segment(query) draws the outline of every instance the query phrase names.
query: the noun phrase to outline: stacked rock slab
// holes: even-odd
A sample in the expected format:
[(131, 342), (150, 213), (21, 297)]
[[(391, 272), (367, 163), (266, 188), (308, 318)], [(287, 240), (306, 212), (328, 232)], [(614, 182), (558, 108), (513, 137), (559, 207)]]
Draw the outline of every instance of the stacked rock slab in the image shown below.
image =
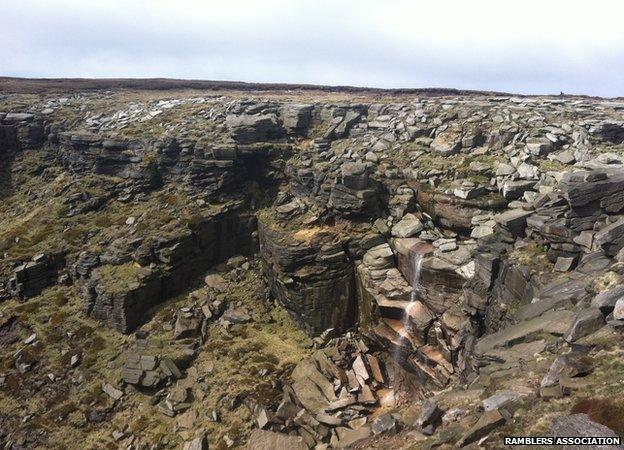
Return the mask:
[(578, 259), (581, 254), (602, 249), (607, 255), (615, 256), (624, 245), (624, 241), (621, 237), (624, 226), (619, 214), (624, 210), (624, 173), (619, 170), (598, 169), (590, 171), (582, 171), (565, 173), (559, 186), (561, 193), (553, 193), (538, 199), (535, 213), (527, 219), (528, 227), (533, 236), (540, 237), (549, 247), (549, 258), (554, 262), (560, 257)]
[(215, 264), (222, 262), (234, 255), (249, 254), (255, 251), (255, 244), (252, 237), (256, 227), (255, 217), (235, 210), (220, 213), (197, 224), (188, 232), (170, 239), (157, 240), (148, 248), (134, 254), (135, 260), (131, 263), (139, 267), (130, 270), (136, 271), (136, 278), (120, 289), (116, 286), (111, 286), (102, 275), (103, 267), (91, 270), (89, 278), (81, 281), (83, 296), (85, 300), (84, 310), (87, 315), (99, 320), (124, 333), (130, 332), (144, 320), (145, 312), (150, 308), (178, 294), (189, 287), (194, 280)]
[(42, 292), (45, 288), (55, 283), (59, 270), (65, 263), (63, 255), (51, 255), (39, 254), (30, 261), (21, 264), (14, 269), (13, 275), (9, 280), (9, 291), (16, 297), (22, 299), (26, 299), (37, 295)]
[(377, 201), (375, 189), (370, 186), (368, 167), (362, 163), (344, 163), (341, 167), (341, 175), (339, 180), (335, 184), (331, 190), (328, 206), (337, 211), (342, 215), (346, 216), (367, 214), (370, 215), (375, 215), (375, 209), (377, 206)]
[(311, 237), (305, 237), (306, 229), (300, 230), (296, 233), (279, 229), (267, 221), (259, 220), (260, 251), (263, 261), (264, 269), (272, 294), (293, 316), (298, 323), (310, 334), (316, 335), (331, 327), (340, 330), (348, 329), (355, 322), (355, 294), (353, 266), (346, 253), (342, 239), (330, 230), (326, 231), (309, 230)]
[[(414, 293), (414, 287), (407, 283), (401, 273), (395, 266), (395, 254), (387, 243), (372, 248), (364, 255), (363, 262), (357, 267), (360, 314), (360, 328), (376, 336), (404, 368), (413, 373), (422, 385), (431, 389), (440, 388), (448, 384), (454, 372), (454, 363), (460, 342), (455, 336), (462, 318), (458, 312), (451, 308), (436, 313), (429, 305), (425, 290), (418, 286), (418, 291)], [(411, 254), (421, 253), (423, 257), (433, 250), (431, 246), (417, 239), (403, 239), (403, 243), (397, 246), (411, 249)]]
[[(59, 156), (62, 163), (74, 172), (109, 175), (119, 177), (125, 180), (117, 188), (132, 193), (153, 191), (164, 183), (182, 182), (191, 190), (204, 193), (208, 198), (215, 198), (233, 192), (240, 181), (248, 179), (252, 167), (256, 173), (276, 150), (288, 150), (288, 145), (247, 144), (215, 143), (207, 144), (199, 140), (169, 138), (150, 143), (136, 140), (113, 140), (89, 133), (62, 132), (57, 135), (60, 146)], [(240, 177), (245, 172), (247, 177)]]
[(18, 149), (37, 148), (45, 141), (45, 126), (43, 118), (38, 115), (27, 113), (0, 113), (0, 149)]
[(445, 227), (464, 232), (469, 231), (472, 227), (472, 217), (488, 211), (497, 211), (506, 207), (507, 203), (504, 198), (498, 195), (468, 199), (459, 198), (459, 197), (438, 192), (430, 189), (422, 185), (412, 183), (412, 187), (416, 190), (418, 203), (424, 211)]

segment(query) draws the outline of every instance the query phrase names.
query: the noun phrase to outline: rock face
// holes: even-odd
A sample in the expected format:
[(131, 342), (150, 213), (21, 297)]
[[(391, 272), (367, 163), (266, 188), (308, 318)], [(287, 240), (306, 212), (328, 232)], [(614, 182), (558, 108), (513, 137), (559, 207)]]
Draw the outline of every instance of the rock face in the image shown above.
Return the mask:
[[(295, 93), (261, 99), (224, 95), (189, 98), (171, 98), (113, 105), (100, 112), (87, 110), (96, 102), (81, 102), (69, 111), (59, 106), (83, 97), (43, 100), (46, 109), (31, 104), (33, 112), (12, 111), (16, 99), (7, 97), (0, 119), (2, 209), (0, 299), (17, 298), (30, 304), (0, 303), (0, 342), (9, 348), (0, 381), (4, 396), (38, 396), (24, 411), (77, 391), (92, 393), (91, 379), (114, 407), (104, 408), (95, 397), (52, 407), (42, 419), (111, 438), (99, 445), (144, 448), (166, 445), (129, 434), (138, 423), (120, 430), (99, 429), (121, 411), (128, 418), (139, 409), (129, 398), (129, 389), (139, 389), (171, 423), (153, 429), (175, 429), (188, 448), (206, 447), (205, 430), (222, 426), (241, 431), (215, 434), (218, 447), (260, 448), (349, 448), (404, 432), (427, 445), (472, 445), (506, 423), (511, 428), (526, 420), (509, 420), (513, 414), (529, 414), (517, 406), (526, 399), (539, 411), (542, 400), (558, 398), (548, 406), (568, 412), (577, 386), (604, 387), (605, 359), (621, 341), (624, 318), (624, 136), (620, 102), (585, 98), (432, 97), (380, 98), (379, 103), (324, 100), (307, 103)], [(2, 438), (24, 448), (56, 447), (28, 429), (33, 418), (16, 410), (0, 415)], [(121, 358), (95, 364), (100, 339), (122, 343)], [(269, 347), (297, 332), (296, 358), (280, 359)], [(600, 431), (584, 417), (573, 416), (555, 420), (556, 432), (577, 427)], [(242, 383), (244, 391), (215, 398), (214, 383)], [(134, 347), (130, 340), (87, 324), (93, 318), (122, 333), (137, 332)], [(260, 431), (233, 425), (247, 406)], [(63, 320), (74, 311), (73, 294), (82, 297), (86, 319)], [(416, 399), (423, 400), (417, 419), (400, 408)], [(312, 339), (285, 325), (282, 307)], [(236, 293), (242, 279), (259, 286), (254, 292)], [(61, 363), (47, 367), (43, 362), (53, 353), (62, 353)], [(394, 411), (371, 419), (380, 406)], [(188, 304), (178, 304), (180, 294), (188, 291)], [(220, 357), (238, 357), (229, 368)], [(92, 411), (72, 413), (87, 404)], [(200, 354), (211, 351), (214, 362)]]
[(0, 113), (0, 151), (5, 150), (35, 148), (41, 146), (45, 139), (45, 124), (42, 116), (29, 113)]
[(368, 168), (365, 164), (359, 163), (344, 163), (341, 167), (341, 174), (340, 181), (332, 187), (329, 199), (328, 206), (343, 215), (347, 216), (369, 214), (373, 214), (377, 204), (377, 200), (375, 190), (369, 186), (369, 177)]
[(239, 143), (251, 143), (280, 137), (280, 130), (278, 126), (277, 116), (270, 114), (258, 114), (254, 115), (246, 114), (240, 115), (231, 115), (226, 117), (226, 123), (234, 140)]
[(329, 328), (344, 330), (354, 324), (356, 306), (353, 267), (345, 251), (344, 244), (339, 237), (331, 232), (311, 229), (308, 236), (305, 229), (293, 234), (277, 229), (260, 220), (259, 227), (260, 252), (264, 262), (265, 271), (273, 295), (296, 319), (311, 334), (317, 334)]
[(65, 262), (64, 255), (49, 255), (41, 254), (36, 256), (30, 261), (22, 264), (15, 268), (13, 274), (8, 283), (9, 291), (15, 296), (23, 300), (37, 295), (43, 291), (46, 287), (56, 283), (59, 270), (64, 266)]
[(256, 224), (255, 217), (236, 211), (225, 211), (196, 224), (189, 232), (167, 239), (161, 239), (134, 255), (144, 264), (140, 257), (147, 252), (149, 265), (150, 258), (157, 263), (154, 268), (133, 266), (138, 262), (124, 264), (119, 266), (103, 266), (93, 270), (89, 278), (81, 283), (85, 302), (84, 310), (87, 315), (105, 322), (110, 326), (124, 333), (130, 332), (143, 321), (144, 314), (149, 308), (187, 289), (193, 280), (212, 266), (234, 255), (248, 254), (255, 249), (252, 237)]
[(312, 122), (313, 105), (288, 103), (279, 108), (283, 126), (286, 131), (291, 134), (305, 135)]
[(183, 183), (196, 190), (217, 198), (235, 189), (241, 179), (241, 174), (248, 171), (249, 166), (260, 167), (269, 159), (268, 154), (281, 147), (268, 147), (261, 143), (236, 146), (230, 143), (215, 143), (208, 145), (200, 140), (181, 140), (169, 138), (148, 143), (137, 140), (107, 140), (91, 133), (61, 132), (56, 137), (60, 146), (60, 158), (63, 164), (73, 171), (114, 176), (122, 178), (123, 182), (116, 187), (120, 195), (131, 196), (154, 190), (166, 183)]

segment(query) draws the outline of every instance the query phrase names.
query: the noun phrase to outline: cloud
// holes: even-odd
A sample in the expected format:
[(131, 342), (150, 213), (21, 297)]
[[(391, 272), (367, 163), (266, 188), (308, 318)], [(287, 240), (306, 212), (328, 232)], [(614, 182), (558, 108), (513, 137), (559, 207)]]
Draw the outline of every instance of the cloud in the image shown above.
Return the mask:
[(0, 75), (46, 77), (159, 77), (356, 85), (386, 87), (449, 87), (508, 91), (522, 93), (580, 93), (608, 96), (624, 96), (624, 28), (620, 23), (624, 7), (618, 0), (572, 1), (563, 0), (508, 2), (484, 0), (461, 1), (355, 0), (253, 0), (205, 1), (195, 0), (107, 0), (25, 0), (5, 3), (0, 19)]

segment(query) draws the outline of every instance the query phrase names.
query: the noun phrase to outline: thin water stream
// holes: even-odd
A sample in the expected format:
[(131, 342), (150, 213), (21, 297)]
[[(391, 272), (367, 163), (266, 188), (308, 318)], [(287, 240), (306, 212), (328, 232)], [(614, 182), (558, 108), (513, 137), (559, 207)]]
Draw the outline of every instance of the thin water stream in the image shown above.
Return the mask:
[[(412, 329), (412, 323), (410, 319), (410, 315), (412, 308), (416, 306), (421, 296), (420, 278), (423, 256), (421, 253), (415, 252), (412, 258), (412, 276), (411, 283), (412, 291), (410, 297), (410, 301), (404, 308), (404, 309), (401, 321), (401, 327), (399, 332), (401, 340), (406, 339), (410, 340), (410, 336)], [(401, 350), (401, 345), (396, 345), (392, 353), (392, 357), (396, 362), (400, 356)]]

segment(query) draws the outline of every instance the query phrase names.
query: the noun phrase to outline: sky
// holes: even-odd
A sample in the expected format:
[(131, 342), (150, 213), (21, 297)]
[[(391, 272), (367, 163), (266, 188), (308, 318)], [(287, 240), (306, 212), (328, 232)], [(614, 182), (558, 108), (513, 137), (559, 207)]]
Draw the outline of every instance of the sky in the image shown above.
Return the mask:
[(159, 77), (193, 79), (323, 84), (394, 88), (441, 87), (500, 91), (524, 94), (583, 94), (609, 97), (624, 96), (624, 3), (620, 0), (462, 0), (220, 0), (0, 0), (0, 76), (35, 77)]

